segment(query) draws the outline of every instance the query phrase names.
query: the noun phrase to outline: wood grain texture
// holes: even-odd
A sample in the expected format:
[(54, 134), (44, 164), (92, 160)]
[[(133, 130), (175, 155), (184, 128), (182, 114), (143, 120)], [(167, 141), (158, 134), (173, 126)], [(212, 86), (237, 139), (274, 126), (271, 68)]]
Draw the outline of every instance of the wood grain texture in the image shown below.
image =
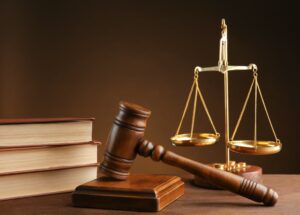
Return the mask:
[(131, 174), (126, 181), (117, 181), (107, 177), (102, 177), (79, 186), (75, 190), (72, 195), (72, 201), (74, 206), (79, 207), (84, 207), (106, 209), (138, 211), (145, 211), (152, 212), (161, 210), (184, 194), (184, 184), (179, 177), (175, 176), (159, 175)]
[[(246, 169), (235, 172), (232, 172), (235, 174), (243, 177), (249, 179), (258, 183), (263, 183), (262, 170), (262, 168), (257, 166), (251, 165), (247, 165)], [(200, 177), (196, 175), (195, 175), (193, 180), (193, 184), (196, 186), (197, 186), (210, 189), (222, 189), (212, 184), (208, 183), (209, 182)]]
[[(277, 203), (278, 195), (272, 188), (267, 187), (262, 184), (254, 182), (237, 175), (224, 171), (219, 170), (215, 168), (187, 158), (167, 150), (162, 145), (156, 145), (149, 141), (143, 139), (148, 118), (150, 117), (151, 111), (136, 104), (125, 102), (121, 102), (119, 105), (119, 111), (116, 116), (107, 143), (104, 158), (99, 169), (105, 175), (118, 180), (126, 180), (129, 176), (131, 167), (137, 154), (146, 157), (150, 157), (155, 161), (161, 161), (165, 163), (182, 169), (188, 172), (203, 178), (203, 179), (216, 186), (230, 191), (255, 201), (264, 203), (267, 206), (273, 206)], [(251, 188), (248, 189), (248, 184), (251, 184)], [(247, 189), (243, 189), (245, 185)]]
[[(300, 198), (300, 175), (264, 175), (264, 182), (277, 189), (280, 195), (280, 199), (275, 207), (264, 207), (257, 203), (248, 201), (248, 200), (224, 190), (211, 190), (199, 188), (191, 185), (187, 182), (192, 179), (192, 175), (184, 176), (185, 186), (185, 193), (186, 194), (160, 212), (154, 213), (158, 215), (165, 215), (170, 214), (174, 215), (195, 214), (204, 214), (209, 215), (213, 214), (230, 215), (241, 215), (266, 214), (270, 215), (275, 214), (298, 214), (300, 210), (300, 206), (299, 202)], [(149, 215), (149, 213), (145, 213), (108, 210), (72, 207), (71, 197), (71, 193), (60, 194), (36, 197), (12, 200), (2, 201), (0, 203), (0, 210), (3, 214), (16, 215), (38, 215), (42, 214), (53, 215), (94, 215), (98, 214), (109, 215), (129, 215), (142, 214)]]

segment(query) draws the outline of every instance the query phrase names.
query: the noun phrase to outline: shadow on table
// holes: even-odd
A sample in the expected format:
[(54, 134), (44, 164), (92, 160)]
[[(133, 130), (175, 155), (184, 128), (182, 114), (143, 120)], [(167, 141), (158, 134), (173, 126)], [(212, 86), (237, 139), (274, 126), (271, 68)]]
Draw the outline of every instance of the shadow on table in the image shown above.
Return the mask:
[(249, 202), (250, 203), (238, 202), (191, 202), (184, 204), (187, 206), (191, 206), (196, 207), (194, 206), (205, 207), (217, 207), (221, 208), (230, 207), (230, 208), (234, 207), (238, 208), (249, 207), (253, 208), (254, 207), (260, 208), (261, 207), (265, 207), (264, 205), (260, 204), (253, 203)]

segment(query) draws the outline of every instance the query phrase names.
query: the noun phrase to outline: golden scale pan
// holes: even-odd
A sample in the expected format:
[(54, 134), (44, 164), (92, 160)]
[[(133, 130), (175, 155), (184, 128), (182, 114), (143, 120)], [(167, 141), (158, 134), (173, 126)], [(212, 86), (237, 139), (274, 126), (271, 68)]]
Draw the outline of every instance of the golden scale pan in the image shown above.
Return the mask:
[[(220, 48), (219, 65), (214, 67), (205, 67), (207, 68), (196, 67), (194, 71), (194, 80), (188, 96), (182, 116), (176, 134), (170, 138), (173, 145), (178, 146), (205, 146), (215, 144), (219, 139), (221, 135), (217, 132), (208, 110), (199, 86), (198, 79), (198, 75), (200, 71), (217, 71), (227, 75), (227, 71), (234, 70), (252, 70), (253, 74), (253, 80), (249, 90), (248, 94), (244, 103), (233, 133), (230, 139), (225, 140), (226, 144), (231, 151), (239, 153), (245, 153), (255, 155), (264, 155), (277, 153), (281, 150), (282, 144), (277, 137), (274, 129), (262, 95), (260, 87), (257, 80), (257, 67), (253, 63), (248, 66), (229, 66), (227, 56), (227, 26), (224, 19), (222, 21), (222, 36), (220, 40)], [(254, 89), (255, 108), (254, 113), (254, 136), (253, 140), (234, 140), (235, 135), (239, 126), (248, 102), (252, 89)], [(276, 141), (257, 140), (257, 101), (258, 93), (261, 99), (267, 118)], [(198, 95), (212, 127), (215, 133), (200, 133), (194, 132), (194, 127)], [(193, 93), (194, 93), (194, 99), (192, 120), (190, 133), (179, 133), (184, 119)], [(225, 95), (225, 111), (228, 107), (228, 97)], [(225, 94), (228, 93), (228, 81), (226, 86), (224, 86)], [(229, 125), (229, 118), (225, 118), (226, 125)], [(226, 133), (229, 138), (229, 129)], [(227, 160), (227, 164), (232, 161)]]
[[(229, 142), (229, 146), (230, 150), (239, 153), (244, 153), (256, 155), (262, 155), (273, 154), (277, 153), (282, 149), (282, 145), (276, 134), (272, 123), (263, 97), (261, 91), (257, 78), (257, 68), (254, 68), (253, 73), (253, 80), (249, 90), (241, 112), (238, 119), (237, 123), (230, 141)], [(235, 135), (239, 126), (247, 105), (252, 90), (254, 85), (254, 105), (255, 103), (254, 110), (254, 136), (253, 140), (234, 140)], [(257, 92), (258, 92), (262, 102), (266, 115), (276, 141), (257, 140)]]
[(278, 153), (281, 149), (282, 145), (280, 141), (268, 141), (256, 140), (258, 141), (250, 140), (234, 140), (236, 141), (231, 141), (229, 142), (230, 150), (234, 152), (240, 153), (244, 153), (256, 155), (262, 155), (273, 154)]
[[(173, 145), (178, 146), (204, 146), (211, 145), (215, 143), (219, 140), (220, 135), (216, 130), (213, 122), (208, 110), (204, 99), (198, 84), (198, 70), (195, 69), (194, 74), (194, 81), (190, 90), (183, 113), (182, 117), (177, 130), (176, 135), (170, 138)], [(194, 130), (195, 116), (196, 114), (197, 102), (198, 95), (208, 118), (214, 131), (214, 133), (195, 133)], [(194, 91), (194, 98), (193, 113), (191, 129), (190, 133), (185, 133), (181, 134), (179, 133), (189, 105), (193, 93)]]
[(186, 133), (184, 134), (179, 134), (172, 137), (171, 136), (171, 140), (174, 145), (181, 146), (202, 146), (211, 145), (217, 142), (219, 138), (220, 135), (216, 134), (208, 133), (195, 133), (189, 134), (191, 133)]

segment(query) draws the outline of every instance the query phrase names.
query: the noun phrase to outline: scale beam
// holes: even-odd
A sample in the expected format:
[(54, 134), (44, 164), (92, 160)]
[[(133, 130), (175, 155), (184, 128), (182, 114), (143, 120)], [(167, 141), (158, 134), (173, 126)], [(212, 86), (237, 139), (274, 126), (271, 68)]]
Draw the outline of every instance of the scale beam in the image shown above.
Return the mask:
[[(257, 71), (257, 66), (254, 64), (250, 64), (247, 66), (240, 65), (242, 66), (236, 65), (228, 65), (225, 70), (226, 71), (247, 71), (245, 70), (253, 71)], [(194, 70), (198, 72), (219, 72), (224, 73), (224, 69), (223, 68), (218, 66), (204, 67), (196, 66)]]

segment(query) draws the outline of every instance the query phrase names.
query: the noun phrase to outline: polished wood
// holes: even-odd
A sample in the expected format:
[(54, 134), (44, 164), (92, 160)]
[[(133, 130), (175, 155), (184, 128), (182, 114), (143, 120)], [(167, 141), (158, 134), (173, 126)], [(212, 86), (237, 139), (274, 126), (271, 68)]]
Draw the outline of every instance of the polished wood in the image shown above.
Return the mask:
[(148, 141), (143, 139), (144, 133), (151, 111), (138, 105), (126, 102), (121, 102), (120, 104), (119, 111), (116, 117), (106, 146), (106, 150), (103, 161), (100, 166), (100, 171), (106, 175), (119, 180), (126, 180), (129, 175), (129, 171), (137, 154), (147, 157), (150, 156), (155, 161), (162, 161), (168, 164), (185, 170), (204, 179), (215, 186), (228, 190), (257, 202), (262, 202), (268, 206), (272, 206), (276, 204), (279, 195), (272, 189), (261, 184), (234, 174), (216, 169), (207, 165), (186, 158), (169, 151), (165, 150), (163, 146), (159, 145), (155, 145)]
[(100, 178), (84, 184), (76, 188), (72, 195), (72, 201), (74, 206), (79, 207), (84, 207), (119, 210), (142, 211), (152, 212), (161, 210), (184, 194), (184, 184), (180, 178), (176, 176), (158, 175), (133, 174), (128, 177), (128, 179), (120, 182), (107, 177), (100, 177)]
[[(258, 183), (262, 183), (263, 181), (262, 172), (262, 168), (258, 166), (250, 165), (246, 165), (248, 166), (244, 169), (239, 170), (237, 171), (233, 171), (232, 173), (248, 179), (249, 179)], [(221, 188), (216, 186), (203, 179), (203, 178), (196, 175), (195, 175), (193, 180), (192, 181), (193, 184), (200, 187), (210, 189), (223, 189)], [(211, 164), (210, 166), (212, 166)]]
[[(299, 202), (300, 196), (300, 175), (264, 175), (264, 182), (277, 189), (280, 195), (280, 201), (273, 207), (263, 207), (259, 204), (255, 203), (224, 190), (211, 190), (199, 188), (194, 186), (189, 183), (193, 176), (189, 176), (185, 175), (183, 179), (185, 183), (185, 194), (160, 212), (155, 213), (155, 215), (185, 215), (189, 214), (198, 215), (213, 215), (217, 214), (222, 215), (246, 215), (261, 214), (265, 215), (292, 214), (298, 214), (300, 210), (300, 206)], [(14, 215), (39, 215), (43, 214), (48, 215), (127, 215), (148, 215), (153, 213), (148, 213), (128, 211), (107, 210), (99, 209), (73, 207), (71, 200), (71, 193), (64, 194), (60, 194), (36, 197), (19, 199), (14, 200), (0, 201), (0, 208), (1, 214)]]
[(106, 148), (103, 160), (100, 167), (100, 171), (106, 175), (112, 177), (116, 179), (123, 180), (127, 179), (129, 175), (129, 171), (132, 165), (137, 154), (136, 148), (139, 143), (139, 141), (143, 138), (148, 118), (150, 117), (151, 111), (138, 105), (126, 102), (121, 102), (119, 107), (119, 111), (115, 119), (109, 136), (107, 141)]

